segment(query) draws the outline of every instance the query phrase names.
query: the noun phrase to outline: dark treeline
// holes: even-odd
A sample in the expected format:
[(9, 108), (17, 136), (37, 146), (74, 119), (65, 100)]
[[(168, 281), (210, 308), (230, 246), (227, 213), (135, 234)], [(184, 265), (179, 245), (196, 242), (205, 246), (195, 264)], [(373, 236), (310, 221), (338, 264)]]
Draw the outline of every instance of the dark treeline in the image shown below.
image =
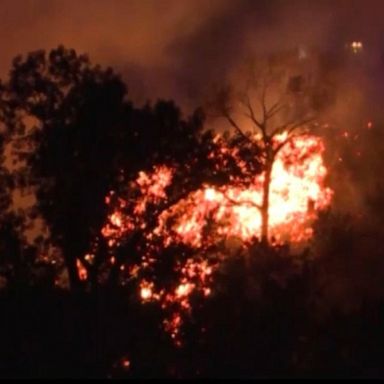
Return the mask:
[[(163, 249), (156, 244), (156, 260), (152, 271), (158, 284), (166, 289), (173, 289), (178, 282), (174, 266), (189, 258), (224, 259), (215, 275), (210, 296), (193, 295), (190, 315), (183, 322), (181, 345), (177, 346), (162, 326), (164, 315), (159, 304), (140, 302), (137, 282), (122, 272), (140, 261), (148, 240), (147, 234), (155, 228), (159, 216), (172, 204), (206, 184), (223, 186), (233, 174), (246, 185), (252, 175), (261, 172), (260, 151), (241, 135), (223, 135), (227, 148), (239, 148), (237, 156), (247, 164), (243, 168), (231, 157), (218, 151), (215, 133), (207, 128), (202, 109), (185, 118), (175, 102), (162, 100), (139, 107), (130, 102), (125, 84), (113, 70), (94, 66), (87, 57), (62, 46), (49, 52), (39, 51), (15, 58), (8, 78), (0, 84), (0, 109), (2, 158), (0, 208), (0, 303), (2, 314), (0, 321), (0, 377), (186, 378), (205, 377), (245, 378), (270, 377), (383, 377), (381, 359), (384, 349), (384, 288), (384, 252), (382, 247), (384, 212), (382, 188), (378, 178), (376, 188), (364, 197), (363, 212), (346, 214), (331, 210), (321, 213), (315, 224), (313, 239), (302, 249), (293, 251), (289, 245), (272, 246), (256, 239), (244, 249), (227, 249), (223, 243), (206, 242), (203, 253), (179, 244)], [(139, 171), (150, 172), (158, 164), (176, 169), (172, 185), (167, 188), (167, 200), (148, 204), (141, 218), (145, 224), (122, 240), (113, 250), (114, 263), (108, 263), (112, 256), (107, 237), (100, 235), (111, 210), (105, 197), (127, 194), (135, 201), (140, 197), (133, 184)], [(374, 129), (369, 132), (373, 152), (380, 153), (380, 134)], [(355, 181), (362, 172), (351, 158), (350, 171)], [(373, 153), (367, 159), (361, 158), (359, 165), (369, 166)], [(27, 195), (28, 204), (23, 207), (19, 195)], [(86, 280), (79, 273), (79, 261), (86, 272)], [(45, 233), (36, 226), (39, 220), (44, 223)], [(128, 205), (126, 215), (135, 216)], [(205, 237), (210, 238), (208, 222)]]

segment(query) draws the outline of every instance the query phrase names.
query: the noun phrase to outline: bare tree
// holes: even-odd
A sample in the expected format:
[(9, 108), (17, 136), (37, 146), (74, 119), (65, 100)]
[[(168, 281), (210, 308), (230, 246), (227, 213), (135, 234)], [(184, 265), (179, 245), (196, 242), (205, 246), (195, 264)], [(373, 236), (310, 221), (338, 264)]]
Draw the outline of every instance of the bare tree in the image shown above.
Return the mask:
[(263, 182), (262, 198), (260, 204), (255, 204), (260, 211), (261, 217), (261, 238), (263, 243), (268, 243), (270, 191), (272, 172), (274, 163), (278, 154), (284, 146), (295, 138), (308, 132), (314, 123), (321, 104), (320, 98), (324, 98), (324, 89), (319, 86), (317, 77), (306, 69), (300, 59), (286, 54), (262, 59), (252, 60), (247, 62), (239, 78), (231, 80), (237, 85), (220, 87), (215, 93), (214, 101), (210, 103), (209, 107), (217, 116), (224, 117), (233, 129), (236, 135), (242, 138), (242, 142), (259, 148), (264, 177)]

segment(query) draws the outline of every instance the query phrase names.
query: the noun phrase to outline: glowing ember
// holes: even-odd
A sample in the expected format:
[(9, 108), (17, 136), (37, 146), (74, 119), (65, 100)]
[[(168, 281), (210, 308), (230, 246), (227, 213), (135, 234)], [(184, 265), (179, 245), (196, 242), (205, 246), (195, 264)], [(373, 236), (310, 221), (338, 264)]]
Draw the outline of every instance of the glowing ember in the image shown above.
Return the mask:
[(145, 281), (141, 281), (143, 282), (140, 285), (140, 295), (142, 299), (142, 300), (146, 301), (151, 299), (153, 295), (153, 283), (149, 283)]
[(185, 284), (180, 284), (177, 288), (175, 293), (176, 297), (180, 297), (178, 298), (184, 297), (189, 295), (194, 288), (194, 285), (189, 283), (183, 283)]
[(126, 369), (128, 369), (130, 366), (130, 361), (127, 359), (123, 359), (122, 362), (122, 366)]
[(79, 280), (83, 281), (87, 280), (88, 276), (87, 270), (84, 266), (82, 262), (78, 259), (77, 258), (76, 263), (78, 274)]
[(140, 284), (140, 297), (143, 302), (159, 302), (162, 308), (167, 311), (171, 310), (171, 314), (165, 318), (163, 324), (166, 331), (170, 334), (176, 345), (181, 346), (180, 330), (183, 320), (190, 312), (192, 307), (190, 301), (192, 293), (201, 293), (204, 298), (211, 294), (211, 290), (209, 286), (211, 283), (212, 267), (208, 265), (208, 262), (204, 260), (197, 261), (192, 259), (188, 259), (180, 270), (180, 281), (174, 291), (166, 292), (163, 290), (155, 291), (155, 283), (142, 280)]

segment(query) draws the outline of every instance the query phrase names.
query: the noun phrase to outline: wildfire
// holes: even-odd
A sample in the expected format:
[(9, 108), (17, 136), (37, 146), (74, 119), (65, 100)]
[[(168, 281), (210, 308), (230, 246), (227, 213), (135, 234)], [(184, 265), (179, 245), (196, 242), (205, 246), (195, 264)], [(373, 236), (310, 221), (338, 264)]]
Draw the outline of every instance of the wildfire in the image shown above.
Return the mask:
[[(178, 343), (183, 316), (191, 310), (191, 295), (198, 292), (204, 297), (211, 295), (211, 285), (214, 266), (207, 261), (207, 249), (214, 244), (226, 238), (238, 238), (244, 244), (261, 235), (262, 216), (261, 209), (263, 190), (264, 174), (251, 174), (251, 178), (245, 183), (235, 176), (231, 176), (228, 184), (217, 187), (208, 184), (188, 194), (174, 204), (164, 205), (165, 209), (155, 208), (168, 201), (167, 188), (173, 183), (174, 169), (164, 166), (155, 166), (152, 172), (140, 172), (137, 178), (132, 185), (133, 195), (125, 199), (120, 197), (115, 200), (114, 209), (101, 233), (106, 237), (111, 248), (117, 246), (124, 237), (128, 237), (136, 231), (142, 234), (142, 242), (138, 249), (141, 256), (141, 263), (136, 263), (127, 268), (139, 279), (139, 296), (142, 302), (158, 301), (163, 309), (172, 313), (164, 321), (164, 327)], [(269, 197), (269, 230), (270, 240), (279, 243), (286, 241), (301, 242), (309, 239), (312, 235), (311, 223), (316, 217), (316, 212), (327, 207), (331, 203), (332, 191), (324, 185), (327, 171), (323, 161), (324, 144), (321, 138), (309, 135), (301, 135), (293, 138), (287, 142), (277, 154), (272, 168)], [(195, 256), (179, 262), (175, 268), (179, 278), (174, 288), (157, 287), (155, 280), (140, 278), (140, 271), (150, 270), (158, 258), (165, 257), (165, 250), (178, 245), (189, 247), (194, 250)], [(238, 151), (224, 146), (218, 150), (217, 167), (221, 160), (220, 156), (230, 154), (238, 164), (240, 169), (247, 175), (247, 162), (240, 158)], [(155, 224), (152, 228), (147, 225), (147, 216), (156, 217)], [(275, 145), (283, 142), (288, 137), (283, 134), (275, 138)], [(111, 203), (114, 192), (106, 198), (106, 203)]]

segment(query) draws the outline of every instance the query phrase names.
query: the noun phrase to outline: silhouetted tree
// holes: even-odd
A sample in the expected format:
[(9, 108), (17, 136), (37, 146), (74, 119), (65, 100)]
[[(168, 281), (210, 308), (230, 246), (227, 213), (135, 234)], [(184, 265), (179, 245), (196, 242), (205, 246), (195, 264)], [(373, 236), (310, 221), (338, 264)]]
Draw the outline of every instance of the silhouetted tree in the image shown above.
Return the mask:
[[(260, 211), (261, 217), (261, 235), (263, 243), (268, 243), (269, 219), (269, 202), (271, 178), (273, 166), (277, 156), (282, 149), (295, 138), (308, 132), (314, 122), (318, 111), (329, 103), (327, 88), (321, 85), (309, 63), (304, 62), (290, 53), (269, 56), (250, 60), (246, 63), (244, 73), (232, 81), (236, 84), (219, 88), (209, 106), (214, 114), (225, 118), (238, 137), (242, 138), (240, 145), (246, 143), (250, 147), (255, 146), (260, 148), (260, 158), (264, 175), (262, 196), (260, 204), (255, 204)], [(309, 67), (304, 70), (304, 65)]]
[(125, 86), (117, 75), (110, 69), (104, 70), (97, 66), (93, 66), (85, 55), (77, 55), (75, 51), (60, 47), (49, 52), (39, 51), (15, 59), (8, 80), (1, 88), (1, 117), (8, 130), (17, 160), (24, 166), (19, 169), (18, 179), (35, 192), (37, 197), (37, 209), (43, 216), (49, 228), (53, 244), (61, 249), (68, 269), (71, 284), (74, 288), (79, 285), (79, 281), (75, 261), (83, 258), (87, 251), (91, 240), (99, 230), (105, 218), (104, 197), (117, 174), (116, 153), (120, 141), (118, 128), (124, 108)]
[(13, 194), (15, 185), (15, 181), (7, 166), (7, 159), (5, 154), (7, 143), (6, 138), (7, 138), (5, 126), (0, 135), (0, 178), (1, 182), (0, 189), (0, 282), (0, 288), (27, 285), (31, 283), (31, 279), (32, 265), (35, 259), (35, 247), (31, 245), (27, 244), (24, 233), (27, 223), (22, 219), (23, 211), (15, 209), (13, 205)]

